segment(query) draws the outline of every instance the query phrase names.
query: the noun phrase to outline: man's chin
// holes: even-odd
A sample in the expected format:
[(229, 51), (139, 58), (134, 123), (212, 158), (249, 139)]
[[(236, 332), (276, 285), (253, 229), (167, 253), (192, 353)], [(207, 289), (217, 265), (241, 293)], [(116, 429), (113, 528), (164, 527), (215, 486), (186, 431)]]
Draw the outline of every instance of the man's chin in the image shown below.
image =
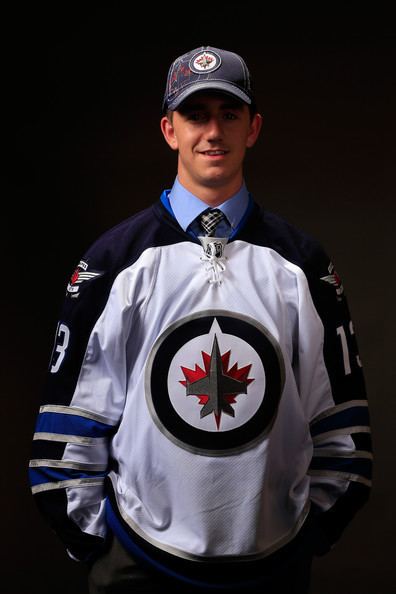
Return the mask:
[(229, 184), (231, 180), (230, 180), (229, 176), (224, 175), (220, 172), (216, 172), (202, 178), (201, 182), (203, 186), (210, 188), (220, 188)]

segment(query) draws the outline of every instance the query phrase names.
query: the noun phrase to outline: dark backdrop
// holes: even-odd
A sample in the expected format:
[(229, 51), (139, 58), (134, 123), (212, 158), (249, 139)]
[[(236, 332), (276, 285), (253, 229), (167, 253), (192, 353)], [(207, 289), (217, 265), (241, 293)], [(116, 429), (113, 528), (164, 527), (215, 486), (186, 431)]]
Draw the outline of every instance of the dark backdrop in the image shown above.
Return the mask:
[[(11, 134), (5, 151), (13, 158), (7, 162), (8, 186), (3, 208), (3, 320), (5, 325), (3, 391), (3, 457), (6, 468), (1, 486), (3, 550), (0, 589), (6, 593), (84, 593), (84, 569), (67, 558), (60, 543), (38, 515), (27, 485), (27, 468), (35, 419), (65, 285), (83, 252), (101, 232), (156, 200), (163, 188), (173, 184), (177, 159), (162, 139), (159, 127), (160, 107), (168, 66), (177, 55), (205, 43), (242, 53), (252, 72), (264, 124), (261, 137), (246, 159), (246, 180), (256, 200), (318, 238), (335, 261), (349, 298), (368, 386), (376, 460), (374, 487), (370, 503), (360, 512), (335, 550), (314, 564), (314, 594), (386, 594), (392, 592), (392, 566), (394, 555), (394, 423), (395, 413), (394, 314), (395, 138), (395, 39), (386, 25), (382, 28), (326, 27), (326, 14), (315, 29), (273, 28), (263, 13), (242, 17), (234, 11), (208, 7), (194, 19), (176, 21), (163, 13), (164, 28), (154, 30), (147, 19), (116, 24), (88, 18), (66, 21), (60, 16), (36, 15), (9, 21), (5, 65), (7, 106), (2, 114)], [(140, 29), (144, 36), (142, 42), (135, 38)]]

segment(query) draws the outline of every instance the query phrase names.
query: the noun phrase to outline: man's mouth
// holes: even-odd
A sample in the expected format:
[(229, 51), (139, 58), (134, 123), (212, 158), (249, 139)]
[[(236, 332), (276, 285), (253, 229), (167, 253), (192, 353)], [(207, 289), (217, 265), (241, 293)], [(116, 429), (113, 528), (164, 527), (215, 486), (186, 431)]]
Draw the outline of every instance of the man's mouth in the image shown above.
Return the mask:
[(224, 150), (208, 150), (206, 151), (201, 151), (202, 154), (210, 156), (221, 156), (226, 154), (228, 152)]

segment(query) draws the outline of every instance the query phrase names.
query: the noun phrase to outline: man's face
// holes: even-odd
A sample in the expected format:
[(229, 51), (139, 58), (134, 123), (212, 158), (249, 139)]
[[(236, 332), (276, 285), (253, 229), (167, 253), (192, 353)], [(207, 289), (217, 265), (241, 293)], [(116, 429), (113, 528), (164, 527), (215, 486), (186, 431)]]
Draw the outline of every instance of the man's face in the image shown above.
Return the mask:
[(167, 117), (162, 119), (161, 126), (165, 137), (171, 148), (179, 151), (178, 174), (180, 182), (191, 191), (196, 193), (199, 188), (216, 188), (233, 193), (238, 190), (242, 182), (242, 166), (246, 148), (254, 145), (261, 127), (261, 117), (257, 114), (251, 119), (248, 106), (225, 95), (206, 93), (196, 93), (184, 102), (178, 111), (173, 113), (172, 123)]

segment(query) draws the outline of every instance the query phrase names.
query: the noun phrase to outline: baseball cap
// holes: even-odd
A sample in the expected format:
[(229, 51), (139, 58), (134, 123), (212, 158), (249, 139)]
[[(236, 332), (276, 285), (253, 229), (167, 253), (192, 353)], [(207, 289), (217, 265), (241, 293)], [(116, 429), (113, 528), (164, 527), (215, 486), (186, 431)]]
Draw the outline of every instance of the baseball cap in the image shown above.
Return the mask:
[(162, 106), (163, 112), (176, 110), (187, 97), (201, 90), (216, 90), (232, 96), (249, 105), (254, 103), (251, 87), (251, 77), (245, 62), (239, 55), (233, 52), (208, 46), (202, 46), (180, 56), (173, 62), (168, 72), (167, 83)]

